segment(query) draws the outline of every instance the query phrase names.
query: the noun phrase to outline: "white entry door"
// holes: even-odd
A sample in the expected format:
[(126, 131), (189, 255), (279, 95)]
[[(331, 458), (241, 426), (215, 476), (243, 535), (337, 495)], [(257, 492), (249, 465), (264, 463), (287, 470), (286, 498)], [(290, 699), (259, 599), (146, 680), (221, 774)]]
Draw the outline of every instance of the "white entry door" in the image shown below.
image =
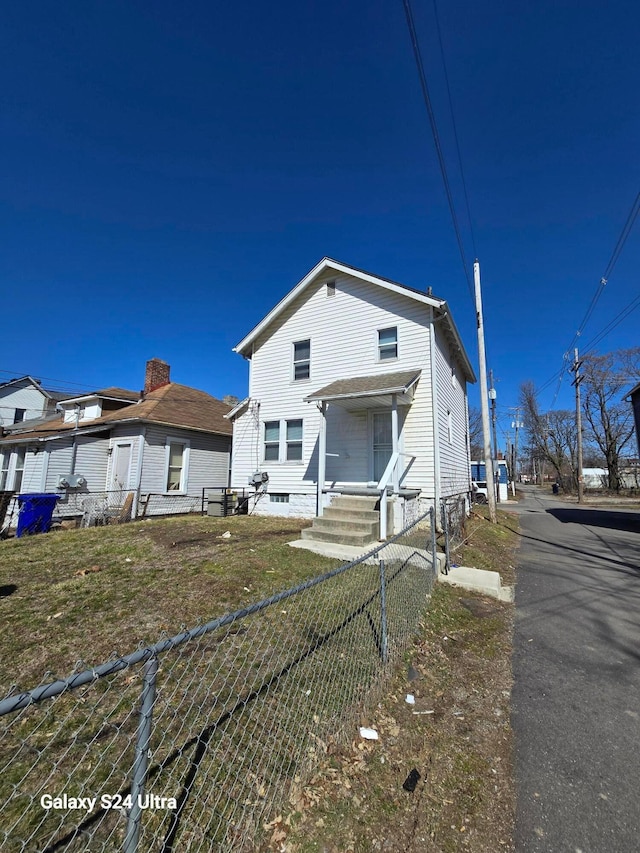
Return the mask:
[(130, 442), (125, 444), (115, 444), (113, 452), (113, 459), (110, 488), (114, 490), (121, 490), (129, 487), (129, 482), (132, 447)]
[(373, 412), (371, 424), (372, 428), (371, 432), (372, 436), (372, 457), (373, 479), (377, 484), (382, 477), (393, 452), (391, 412)]

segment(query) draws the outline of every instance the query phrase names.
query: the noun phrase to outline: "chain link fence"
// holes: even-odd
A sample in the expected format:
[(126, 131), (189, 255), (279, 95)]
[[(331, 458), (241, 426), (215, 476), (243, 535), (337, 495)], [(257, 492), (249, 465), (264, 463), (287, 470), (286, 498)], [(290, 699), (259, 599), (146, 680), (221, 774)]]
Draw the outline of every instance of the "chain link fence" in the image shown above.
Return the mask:
[(464, 541), (466, 523), (468, 512), (468, 503), (466, 495), (456, 495), (442, 500), (440, 505), (443, 546), (445, 557), (444, 574), (448, 574), (451, 564), (450, 551)]
[(353, 562), (218, 619), (93, 667), (81, 663), (67, 679), (46, 682), (34, 690), (10, 695), (0, 703), (0, 846), (5, 853), (70, 851), (159, 851), (227, 851), (235, 853), (266, 848), (269, 840), (269, 825), (283, 801), (294, 801), (307, 773), (331, 742), (351, 736), (366, 703), (372, 701), (420, 623), (435, 580), (435, 513), (433, 508), (397, 536)]

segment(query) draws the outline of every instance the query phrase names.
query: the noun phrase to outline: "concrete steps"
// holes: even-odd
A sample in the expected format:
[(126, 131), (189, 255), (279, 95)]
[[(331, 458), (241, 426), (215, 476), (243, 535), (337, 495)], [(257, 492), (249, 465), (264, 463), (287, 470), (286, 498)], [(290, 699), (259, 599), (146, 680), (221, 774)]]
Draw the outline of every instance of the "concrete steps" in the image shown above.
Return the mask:
[(330, 506), (325, 509), (322, 517), (314, 519), (312, 526), (302, 531), (301, 538), (307, 540), (357, 546), (366, 545), (377, 541), (379, 537), (379, 513), (375, 508), (377, 501), (376, 497), (342, 495), (334, 498)]

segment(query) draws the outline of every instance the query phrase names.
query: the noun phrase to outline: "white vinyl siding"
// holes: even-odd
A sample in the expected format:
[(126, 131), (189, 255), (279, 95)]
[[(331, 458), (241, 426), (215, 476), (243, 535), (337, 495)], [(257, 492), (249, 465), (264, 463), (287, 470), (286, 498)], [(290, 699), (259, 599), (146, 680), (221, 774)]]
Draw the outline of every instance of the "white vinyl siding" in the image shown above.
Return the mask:
[(470, 476), (467, 435), (467, 409), (466, 392), (463, 381), (452, 382), (452, 373), (451, 366), (454, 361), (449, 345), (440, 327), (436, 325), (435, 347), (439, 428), (440, 436), (440, 461), (442, 497), (467, 492), (470, 487)]
[[(258, 468), (269, 473), (269, 491), (281, 493), (315, 495), (317, 475), (320, 414), (315, 404), (302, 401), (305, 396), (336, 380), (413, 369), (422, 371), (411, 407), (399, 407), (404, 452), (415, 456), (415, 461), (404, 457), (400, 483), (407, 488), (418, 489), (426, 496), (433, 496), (433, 468), (430, 360), (430, 307), (351, 276), (330, 277), (336, 283), (335, 297), (326, 298), (326, 280), (321, 278), (288, 307), (262, 338), (255, 342), (250, 365), (250, 406), (234, 423), (232, 487), (244, 487), (249, 476)], [(368, 444), (368, 419), (366, 410), (349, 412), (332, 403), (327, 410), (326, 485), (353, 486), (367, 483), (371, 477)], [(283, 421), (304, 418), (301, 464), (279, 465), (264, 458), (264, 423), (278, 420), (284, 430)], [(291, 383), (291, 343), (313, 337), (313, 377), (311, 382)], [(398, 355), (394, 360), (380, 361), (378, 357), (379, 329), (397, 329)], [(265, 511), (258, 502), (256, 512)]]
[(24, 412), (23, 420), (35, 419), (43, 415), (47, 410), (48, 398), (28, 381), (0, 388), (0, 424), (10, 425), (16, 422), (16, 412)]
[[(188, 468), (182, 490), (173, 494), (201, 495), (203, 489), (227, 486), (229, 481), (230, 448), (231, 442), (230, 437), (172, 429), (169, 431), (161, 426), (147, 425), (144, 440), (142, 471), (140, 486), (142, 494), (165, 494), (168, 476), (167, 461), (167, 441), (188, 444), (189, 451)], [(136, 472), (132, 477), (137, 483), (136, 477), (140, 477), (137, 448), (140, 442), (139, 431), (135, 436), (132, 470)], [(121, 432), (118, 437), (125, 438), (125, 433)]]

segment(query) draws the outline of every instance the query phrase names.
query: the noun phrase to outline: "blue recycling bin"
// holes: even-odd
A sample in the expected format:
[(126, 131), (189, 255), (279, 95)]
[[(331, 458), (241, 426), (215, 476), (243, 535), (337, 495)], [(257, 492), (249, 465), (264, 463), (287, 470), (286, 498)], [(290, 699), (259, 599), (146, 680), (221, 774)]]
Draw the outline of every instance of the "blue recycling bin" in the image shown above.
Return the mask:
[(20, 505), (16, 533), (16, 537), (46, 532), (51, 528), (52, 517), (56, 502), (60, 499), (60, 495), (44, 493), (18, 494), (17, 499)]

